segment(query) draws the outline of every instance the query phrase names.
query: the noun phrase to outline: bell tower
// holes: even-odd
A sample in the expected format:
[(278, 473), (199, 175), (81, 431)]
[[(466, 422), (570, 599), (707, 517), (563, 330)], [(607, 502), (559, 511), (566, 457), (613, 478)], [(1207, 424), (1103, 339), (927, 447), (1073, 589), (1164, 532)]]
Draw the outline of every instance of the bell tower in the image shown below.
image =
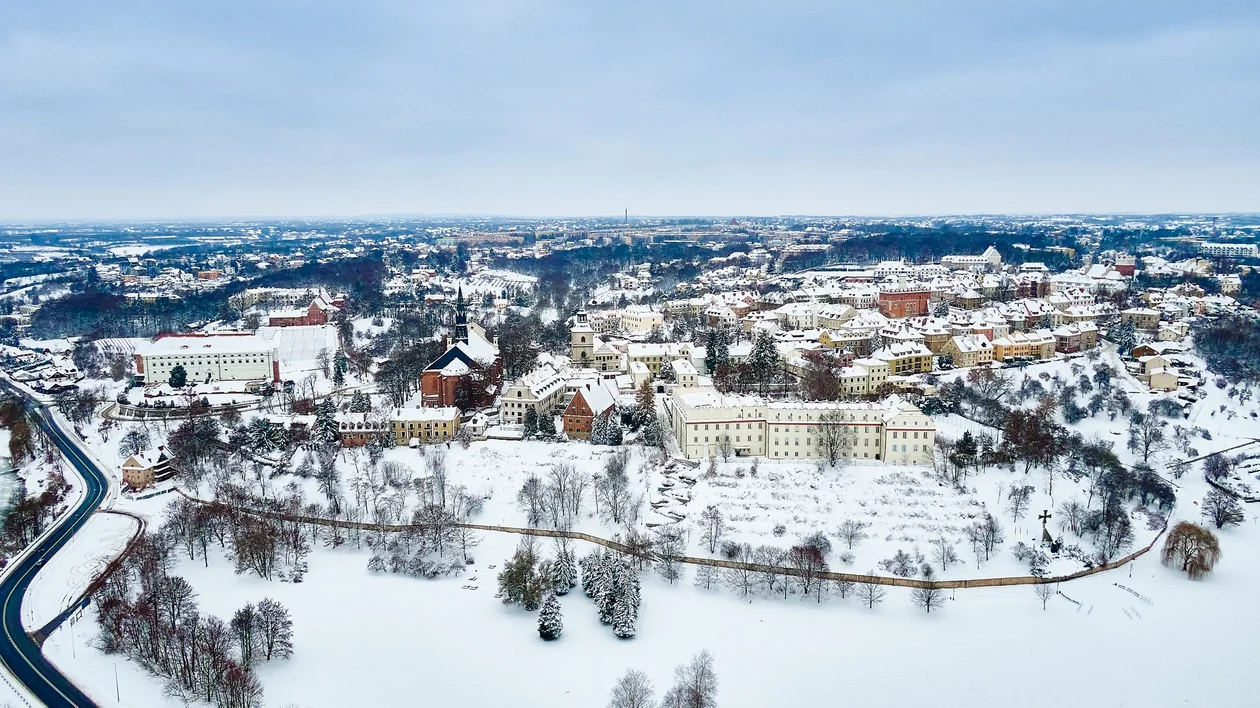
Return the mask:
[(593, 356), (595, 335), (593, 328), (589, 324), (586, 310), (579, 310), (575, 316), (574, 323), (571, 328), (571, 345), (570, 358), (574, 367), (587, 368), (593, 367), (595, 361)]

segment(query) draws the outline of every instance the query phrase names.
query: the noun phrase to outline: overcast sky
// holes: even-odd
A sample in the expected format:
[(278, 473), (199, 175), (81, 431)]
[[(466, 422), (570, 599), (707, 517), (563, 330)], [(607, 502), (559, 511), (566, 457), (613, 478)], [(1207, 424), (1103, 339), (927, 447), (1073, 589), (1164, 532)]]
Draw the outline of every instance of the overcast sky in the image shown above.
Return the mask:
[(985, 2), (658, 0), (109, 0), (13, 0), (0, 4), (0, 220), (410, 214), (599, 215), (855, 214), (880, 215), (997, 212), (1260, 211), (1260, 3), (1199, 0), (996, 0)]

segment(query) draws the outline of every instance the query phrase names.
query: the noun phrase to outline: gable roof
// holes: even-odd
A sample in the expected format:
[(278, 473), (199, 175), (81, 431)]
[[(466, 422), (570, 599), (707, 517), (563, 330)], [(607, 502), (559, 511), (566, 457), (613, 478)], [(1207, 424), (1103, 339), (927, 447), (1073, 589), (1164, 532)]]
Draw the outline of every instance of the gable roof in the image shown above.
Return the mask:
[(588, 382), (577, 390), (573, 400), (582, 399), (595, 416), (599, 416), (611, 409), (615, 404), (615, 394), (607, 388), (602, 379)]

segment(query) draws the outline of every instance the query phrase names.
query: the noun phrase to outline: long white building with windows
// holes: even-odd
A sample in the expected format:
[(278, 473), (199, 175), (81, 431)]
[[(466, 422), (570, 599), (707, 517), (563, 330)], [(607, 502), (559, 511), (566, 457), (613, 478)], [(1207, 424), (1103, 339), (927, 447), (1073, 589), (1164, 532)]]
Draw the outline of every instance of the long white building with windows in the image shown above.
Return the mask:
[(161, 383), (169, 380), (171, 369), (183, 365), (189, 385), (218, 380), (267, 380), (275, 382), (280, 381), (278, 349), (275, 342), (263, 336), (242, 333), (211, 335), (170, 335), (159, 338), (135, 354), (136, 371), (145, 383)]
[(852, 443), (842, 456), (851, 459), (880, 460), (888, 463), (913, 465), (930, 464), (935, 435), (935, 423), (916, 406), (896, 396), (890, 396), (878, 402), (773, 401), (754, 396), (724, 395), (712, 388), (676, 389), (664, 402), (669, 424), (685, 457), (692, 459), (721, 456), (722, 449), (729, 445), (730, 456), (758, 456), (776, 460), (807, 460), (825, 457), (820, 439), (820, 425), (845, 425), (851, 433)]

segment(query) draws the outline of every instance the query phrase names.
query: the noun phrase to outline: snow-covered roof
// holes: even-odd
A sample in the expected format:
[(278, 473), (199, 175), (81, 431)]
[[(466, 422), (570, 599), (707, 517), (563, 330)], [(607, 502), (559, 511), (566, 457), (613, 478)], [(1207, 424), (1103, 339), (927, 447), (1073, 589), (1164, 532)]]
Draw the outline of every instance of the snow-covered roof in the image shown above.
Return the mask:
[(455, 420), (459, 417), (459, 408), (451, 406), (445, 407), (416, 407), (395, 409), (391, 417), (392, 421), (409, 422), (443, 422)]
[(155, 356), (185, 354), (224, 354), (251, 353), (274, 350), (277, 346), (269, 339), (260, 335), (240, 334), (200, 335), (175, 335), (161, 337), (142, 349), (142, 353), (147, 356)]

